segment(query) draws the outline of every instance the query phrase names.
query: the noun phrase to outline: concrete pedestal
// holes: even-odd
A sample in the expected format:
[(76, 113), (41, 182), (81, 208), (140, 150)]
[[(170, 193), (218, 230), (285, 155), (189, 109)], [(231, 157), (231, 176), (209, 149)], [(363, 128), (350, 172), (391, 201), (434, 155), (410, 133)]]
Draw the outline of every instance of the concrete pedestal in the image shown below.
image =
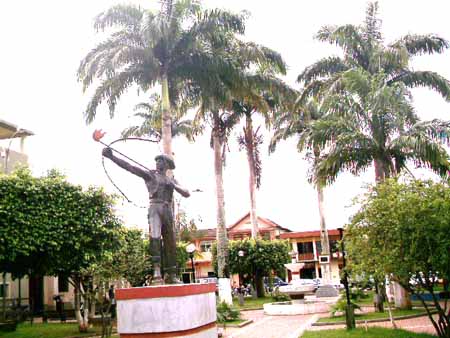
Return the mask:
[(334, 286), (330, 285), (321, 285), (316, 292), (316, 296), (317, 298), (330, 297), (335, 297), (339, 296), (339, 292)]
[(159, 337), (208, 338), (217, 337), (216, 316), (216, 298), (215, 294), (216, 284), (195, 284), (152, 286), (116, 290), (117, 310), (117, 330), (121, 338), (150, 338)]

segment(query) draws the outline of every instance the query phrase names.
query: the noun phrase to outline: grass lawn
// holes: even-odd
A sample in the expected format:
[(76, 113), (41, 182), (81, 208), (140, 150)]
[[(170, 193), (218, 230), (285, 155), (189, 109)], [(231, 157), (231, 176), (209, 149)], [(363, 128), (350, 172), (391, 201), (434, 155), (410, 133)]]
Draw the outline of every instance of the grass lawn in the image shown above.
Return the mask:
[[(384, 312), (372, 312), (361, 314), (355, 314), (355, 320), (364, 320), (385, 318), (389, 318), (389, 314), (387, 310)], [(395, 319), (395, 317), (426, 313), (424, 310), (420, 309), (404, 310), (396, 309), (391, 311)], [(341, 321), (345, 322), (345, 315), (341, 316), (329, 317), (319, 319), (318, 322), (337, 322)]]
[(429, 338), (434, 338), (436, 337), (431, 335), (425, 334), (419, 334), (408, 331), (398, 329), (398, 330), (382, 328), (370, 328), (369, 327), (367, 331), (363, 328), (347, 331), (346, 329), (330, 330), (310, 331), (306, 331), (300, 338), (354, 338), (358, 337), (369, 338)]
[[(35, 324), (31, 325), (28, 323), (18, 325), (17, 330), (13, 332), (1, 332), (0, 337), (5, 338), (54, 338), (77, 337), (82, 337), (91, 336), (96, 333), (95, 330), (83, 334), (79, 333), (78, 328), (78, 324), (74, 323), (53, 323)], [(100, 331), (96, 331), (101, 333), (101, 327), (99, 329)]]
[(233, 306), (241, 310), (243, 309), (262, 308), (264, 303), (271, 303), (276, 301), (271, 297), (267, 297), (254, 299), (250, 297), (246, 297), (245, 299), (244, 297), (244, 305), (240, 306), (237, 298), (233, 299)]

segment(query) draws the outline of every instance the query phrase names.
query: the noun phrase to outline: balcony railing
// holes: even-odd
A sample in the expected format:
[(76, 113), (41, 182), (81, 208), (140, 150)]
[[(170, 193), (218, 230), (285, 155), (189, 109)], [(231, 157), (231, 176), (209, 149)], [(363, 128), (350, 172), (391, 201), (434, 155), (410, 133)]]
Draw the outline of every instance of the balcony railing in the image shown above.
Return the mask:
[(315, 260), (314, 255), (314, 253), (310, 252), (312, 253), (298, 253), (298, 261), (311, 261)]

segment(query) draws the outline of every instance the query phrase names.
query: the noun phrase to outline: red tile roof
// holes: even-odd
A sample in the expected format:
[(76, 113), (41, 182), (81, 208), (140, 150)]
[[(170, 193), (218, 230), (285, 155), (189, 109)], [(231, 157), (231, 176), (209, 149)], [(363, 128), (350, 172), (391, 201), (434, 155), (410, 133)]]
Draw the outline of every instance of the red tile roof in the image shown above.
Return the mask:
[[(281, 239), (300, 238), (317, 237), (320, 237), (320, 231), (318, 230), (314, 230), (316, 231), (311, 231), (283, 233), (279, 235)], [(328, 230), (328, 235), (331, 236), (335, 235), (339, 235), (339, 231), (336, 229), (332, 229)]]

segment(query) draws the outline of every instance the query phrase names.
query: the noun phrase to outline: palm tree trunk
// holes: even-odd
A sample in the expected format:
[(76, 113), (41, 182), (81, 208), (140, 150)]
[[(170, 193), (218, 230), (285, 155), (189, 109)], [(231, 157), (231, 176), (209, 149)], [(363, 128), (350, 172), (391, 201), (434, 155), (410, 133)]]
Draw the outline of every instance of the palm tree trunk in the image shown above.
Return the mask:
[[(325, 218), (324, 203), (324, 195), (322, 182), (320, 182), (320, 179), (317, 179), (316, 188), (317, 192), (319, 213), (320, 221), (320, 229), (321, 251), (321, 255), (328, 256), (330, 255), (330, 251), (329, 238), (327, 230)], [(332, 276), (329, 262), (324, 264), (322, 264), (322, 277), (325, 285), (332, 283)], [(314, 150), (315, 164), (319, 161), (320, 154), (320, 150), (316, 147)]]
[(382, 161), (378, 159), (375, 159), (374, 161), (375, 173), (375, 179), (377, 183), (384, 181), (385, 177), (385, 172), (384, 165)]
[(170, 108), (170, 103), (168, 83), (167, 75), (163, 75), (161, 80), (162, 90), (162, 134), (163, 152), (167, 155), (172, 156), (172, 137), (171, 128), (172, 120)]
[(228, 276), (228, 266), (227, 262), (228, 258), (228, 241), (225, 217), (225, 204), (223, 178), (223, 165), (222, 154), (223, 138), (220, 128), (218, 111), (213, 110), (213, 130), (212, 135), (213, 141), (214, 161), (214, 165), (216, 184), (217, 208), (217, 258), (219, 287), (219, 301), (231, 304), (232, 303), (231, 288)]
[[(321, 255), (326, 256), (330, 256), (330, 251), (329, 238), (326, 225), (324, 207), (324, 198), (323, 187), (318, 183), (316, 188), (317, 192), (319, 212), (320, 222), (320, 229), (321, 251)], [(328, 284), (332, 282), (332, 279), (330, 265), (329, 263), (323, 263), (322, 266), (322, 277), (324, 280), (324, 284)]]
[(222, 148), (223, 144), (219, 123), (218, 111), (213, 111), (213, 117), (214, 123), (213, 136), (214, 165), (216, 185), (217, 207), (217, 250), (218, 272), (218, 277), (221, 278), (227, 277), (228, 240), (226, 227), (225, 214), (225, 201), (224, 196), (223, 173)]
[(246, 147), (247, 157), (249, 168), (249, 182), (250, 204), (250, 218), (252, 226), (252, 230), (251, 235), (254, 239), (258, 238), (259, 230), (257, 217), (256, 206), (256, 175), (255, 170), (254, 151), (253, 130), (252, 121), (251, 117), (247, 116), (246, 121), (246, 126), (244, 130), (245, 136)]

